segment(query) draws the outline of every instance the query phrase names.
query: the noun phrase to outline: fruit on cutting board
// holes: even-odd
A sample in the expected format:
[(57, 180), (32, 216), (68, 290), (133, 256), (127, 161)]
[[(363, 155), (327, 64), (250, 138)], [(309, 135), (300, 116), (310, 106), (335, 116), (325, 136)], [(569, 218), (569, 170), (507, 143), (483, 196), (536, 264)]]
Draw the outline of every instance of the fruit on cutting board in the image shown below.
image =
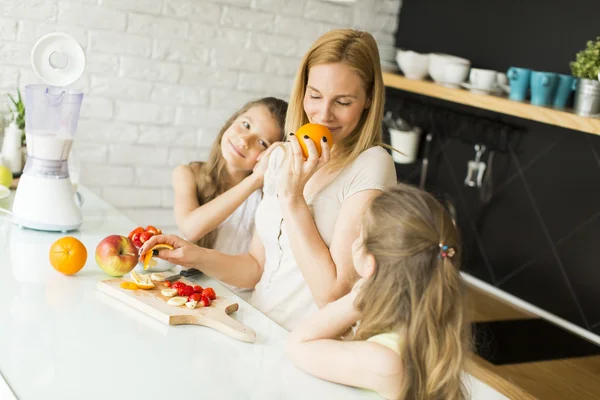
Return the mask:
[(122, 276), (128, 273), (134, 269), (138, 262), (138, 250), (130, 239), (124, 236), (118, 235), (110, 235), (103, 239), (97, 246), (95, 254), (95, 259), (99, 267), (110, 276)]
[(166, 244), (158, 244), (154, 246), (144, 255), (144, 260), (143, 265), (145, 270), (154, 266), (158, 263), (154, 260), (153, 256), (158, 254), (159, 249), (167, 249), (171, 250), (175, 249), (170, 245)]
[(76, 238), (70, 236), (66, 236), (57, 240), (51, 245), (49, 253), (49, 260), (54, 269), (66, 275), (72, 275), (80, 271), (84, 266), (87, 260), (87, 250), (84, 244)]
[(188, 300), (187, 301), (187, 297), (181, 296), (171, 297), (167, 302), (167, 304), (175, 306), (181, 306), (185, 304)]
[(130, 273), (130, 274), (135, 284), (141, 289), (151, 289), (155, 287), (155, 285), (152, 281), (150, 276), (148, 275), (139, 274), (133, 270)]
[(178, 294), (178, 291), (175, 289), (170, 288), (166, 288), (161, 290), (161, 294), (166, 297), (172, 297)]
[(152, 273), (151, 276), (152, 281), (161, 282), (165, 281), (165, 275), (161, 273)]
[(333, 143), (333, 139), (329, 129), (326, 126), (318, 124), (308, 123), (298, 129), (295, 134), (301, 147), (304, 158), (308, 158), (308, 149), (304, 141), (304, 136), (308, 136), (315, 144), (319, 157), (321, 156), (322, 150), (321, 143), (322, 145), (322, 138), (325, 137), (330, 147)]
[(146, 240), (155, 235), (162, 234), (162, 231), (158, 228), (149, 224), (147, 227), (137, 227), (129, 233), (128, 238), (133, 242), (135, 246), (139, 249)]
[(216, 294), (213, 288), (206, 288), (204, 289), (197, 285), (193, 286), (185, 283), (181, 281), (173, 282), (171, 289), (164, 289), (160, 292), (167, 297), (163, 292), (167, 290), (170, 291), (165, 293), (174, 293), (170, 290), (174, 290), (178, 296), (187, 298), (186, 306), (189, 308), (206, 307), (211, 306), (212, 300), (216, 299)]

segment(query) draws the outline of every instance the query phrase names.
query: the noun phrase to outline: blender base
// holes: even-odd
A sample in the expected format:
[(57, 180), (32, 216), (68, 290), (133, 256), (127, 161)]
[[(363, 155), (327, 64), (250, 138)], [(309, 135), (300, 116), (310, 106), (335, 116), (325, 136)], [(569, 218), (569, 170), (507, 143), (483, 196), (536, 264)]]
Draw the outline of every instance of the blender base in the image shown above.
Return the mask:
[(76, 201), (77, 197), (69, 178), (50, 178), (35, 176), (24, 173), (21, 177), (16, 191), (12, 209), (12, 222), (20, 227), (44, 231), (65, 232), (79, 229), (82, 223), (81, 211)]

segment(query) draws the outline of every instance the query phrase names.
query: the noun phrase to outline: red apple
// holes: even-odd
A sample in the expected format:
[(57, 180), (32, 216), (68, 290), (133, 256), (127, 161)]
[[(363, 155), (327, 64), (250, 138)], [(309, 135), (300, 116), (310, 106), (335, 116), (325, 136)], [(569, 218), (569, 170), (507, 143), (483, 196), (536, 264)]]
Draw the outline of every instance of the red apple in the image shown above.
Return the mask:
[(128, 237), (117, 235), (110, 235), (102, 240), (96, 248), (95, 259), (99, 267), (108, 274), (116, 277), (121, 276), (129, 272), (135, 268), (138, 262), (138, 251), (134, 244)]

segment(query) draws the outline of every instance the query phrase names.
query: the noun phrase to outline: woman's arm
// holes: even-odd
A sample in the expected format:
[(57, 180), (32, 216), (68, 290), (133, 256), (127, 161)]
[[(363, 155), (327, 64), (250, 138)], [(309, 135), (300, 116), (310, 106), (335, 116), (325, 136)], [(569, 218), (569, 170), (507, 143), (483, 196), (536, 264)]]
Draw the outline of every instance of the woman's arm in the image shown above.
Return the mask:
[(286, 351), (288, 356), (296, 366), (314, 376), (330, 381), (347, 385), (375, 390), (385, 398), (396, 398), (399, 390), (402, 368), (401, 359), (395, 352), (381, 345), (364, 341), (341, 341), (336, 339), (359, 319), (361, 314), (352, 306), (357, 292), (352, 292), (342, 298), (327, 305), (305, 321), (289, 335), (286, 345)]
[(158, 244), (170, 244), (174, 250), (164, 249), (159, 250), (157, 257), (178, 265), (188, 268), (195, 267), (210, 276), (226, 283), (242, 288), (254, 288), (262, 276), (265, 260), (264, 247), (255, 231), (252, 238), (249, 253), (237, 255), (227, 255), (211, 249), (202, 248), (174, 235), (155, 235), (145, 242), (140, 249), (140, 260), (142, 260), (145, 253)]
[(215, 229), (226, 219), (256, 190), (262, 186), (262, 180), (252, 173), (241, 182), (209, 202), (202, 205), (198, 204), (197, 187), (194, 174), (190, 167), (186, 165), (180, 165), (174, 169), (172, 179), (173, 187), (175, 195), (174, 210), (175, 217), (178, 228), (188, 241), (196, 241)]
[(360, 235), (359, 229), (363, 214), (372, 198), (380, 194), (380, 190), (364, 190), (351, 196), (343, 203), (335, 225), (331, 246), (327, 247), (319, 233), (304, 197), (297, 196), (280, 198), (282, 211), (293, 253), (318, 307), (322, 307), (348, 293), (358, 278), (353, 263), (351, 250), (353, 241)]

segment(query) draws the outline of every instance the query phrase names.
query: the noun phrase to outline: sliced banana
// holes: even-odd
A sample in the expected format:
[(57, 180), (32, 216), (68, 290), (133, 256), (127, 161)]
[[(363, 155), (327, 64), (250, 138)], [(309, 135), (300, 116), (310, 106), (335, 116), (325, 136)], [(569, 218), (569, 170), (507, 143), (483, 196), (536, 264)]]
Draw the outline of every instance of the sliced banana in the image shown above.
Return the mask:
[(177, 289), (167, 288), (161, 290), (161, 294), (166, 297), (171, 297), (175, 296), (178, 292)]
[(167, 303), (167, 304), (175, 306), (180, 306), (184, 305), (187, 301), (187, 297), (179, 296), (175, 297), (173, 297), (168, 300)]
[(165, 281), (165, 275), (161, 273), (152, 273), (151, 276), (151, 280), (154, 281), (161, 282)]
[(194, 309), (196, 307), (197, 303), (197, 301), (191, 300), (185, 303), (185, 305), (190, 309)]

